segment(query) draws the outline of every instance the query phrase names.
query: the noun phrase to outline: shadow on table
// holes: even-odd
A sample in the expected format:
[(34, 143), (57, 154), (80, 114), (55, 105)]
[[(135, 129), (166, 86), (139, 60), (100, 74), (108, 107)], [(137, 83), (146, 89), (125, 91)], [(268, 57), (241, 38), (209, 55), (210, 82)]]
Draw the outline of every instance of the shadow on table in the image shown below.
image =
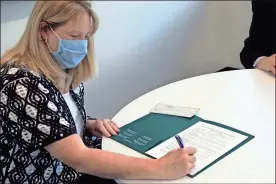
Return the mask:
[(241, 70), (239, 69), (230, 67), (226, 67), (216, 72), (222, 72), (236, 70)]

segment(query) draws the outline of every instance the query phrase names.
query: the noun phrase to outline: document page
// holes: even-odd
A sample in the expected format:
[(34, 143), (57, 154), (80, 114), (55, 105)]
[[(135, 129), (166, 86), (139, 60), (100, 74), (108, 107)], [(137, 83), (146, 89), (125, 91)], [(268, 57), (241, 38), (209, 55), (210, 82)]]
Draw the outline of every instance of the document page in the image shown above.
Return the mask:
[[(227, 129), (207, 123), (199, 122), (183, 131), (178, 134), (182, 139), (185, 147), (189, 147), (191, 146), (197, 148), (196, 158), (197, 156), (196, 167), (190, 171), (190, 175), (195, 175), (200, 171), (218, 158), (245, 140), (248, 136), (243, 135)], [(159, 158), (163, 156), (172, 150), (179, 147), (179, 146), (174, 136), (166, 141), (151, 149), (145, 153), (155, 158)]]

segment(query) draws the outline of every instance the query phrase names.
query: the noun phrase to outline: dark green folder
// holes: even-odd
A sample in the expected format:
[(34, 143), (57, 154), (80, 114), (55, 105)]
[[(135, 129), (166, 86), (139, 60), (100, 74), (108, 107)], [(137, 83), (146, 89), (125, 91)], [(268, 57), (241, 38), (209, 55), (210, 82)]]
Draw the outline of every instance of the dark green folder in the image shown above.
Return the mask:
[(120, 128), (120, 132), (118, 135), (110, 137), (114, 140), (124, 145), (141, 153), (146, 155), (145, 151), (146, 152), (154, 147), (186, 129), (200, 121), (221, 127), (241, 134), (247, 136), (247, 139), (246, 139), (238, 145), (201, 170), (194, 175), (189, 175), (190, 177), (194, 177), (211, 166), (212, 165), (237, 149), (254, 138), (254, 136), (233, 128), (214, 122), (205, 120), (197, 116), (193, 116), (192, 118), (187, 118), (183, 117), (160, 114), (151, 113), (138, 119)]

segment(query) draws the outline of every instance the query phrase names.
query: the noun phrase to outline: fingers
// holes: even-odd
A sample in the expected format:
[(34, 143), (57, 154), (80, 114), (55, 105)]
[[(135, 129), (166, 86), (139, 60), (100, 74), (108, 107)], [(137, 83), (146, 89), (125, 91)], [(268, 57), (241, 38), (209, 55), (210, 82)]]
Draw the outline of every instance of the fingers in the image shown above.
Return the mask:
[(274, 54), (271, 56), (270, 57), (271, 61), (273, 66), (275, 67), (276, 63), (276, 55)]
[(92, 133), (96, 135), (97, 136), (101, 137), (102, 135), (106, 137), (111, 137), (113, 135), (117, 135), (118, 132), (120, 132), (118, 127), (114, 122), (109, 120), (110, 119), (106, 119), (102, 120), (96, 120), (96, 122), (94, 122), (96, 126), (95, 127), (94, 131)]
[(276, 70), (275, 66), (271, 66), (271, 72), (275, 75), (276, 74)]
[(173, 149), (169, 152), (174, 152), (181, 151), (181, 149), (177, 148)]
[(105, 136), (108, 137), (112, 136), (111, 135), (108, 131), (104, 125), (106, 123), (102, 122), (98, 122), (97, 126), (98, 124), (97, 128), (98, 126), (98, 130)]
[(276, 67), (276, 65), (275, 61), (276, 60), (272, 61), (272, 67)]
[(275, 61), (276, 57), (275, 59), (275, 54), (273, 55), (269, 58), (270, 60), (270, 62), (273, 68), (274, 67), (276, 66), (276, 59)]
[(88, 122), (86, 123), (95, 123), (97, 120), (92, 119), (94, 120), (90, 119), (85, 120)]
[(194, 168), (195, 168), (196, 158), (195, 156), (189, 156), (188, 159), (188, 167), (190, 170)]
[(196, 153), (196, 149), (192, 147), (188, 147), (184, 148), (184, 151), (190, 155), (192, 155)]
[(102, 134), (100, 132), (96, 131), (92, 131), (92, 134), (100, 138), (102, 137)]
[(189, 159), (190, 164), (191, 163), (195, 163), (196, 161), (196, 157), (194, 156), (190, 156)]
[(191, 169), (195, 168), (195, 163), (189, 163), (188, 167)]
[(117, 135), (117, 134), (113, 129), (111, 123), (108, 123), (111, 121), (107, 120), (104, 120), (104, 123), (103, 124), (107, 131), (112, 135)]
[(115, 130), (116, 132), (120, 132), (119, 128), (115, 122), (111, 121), (110, 122), (110, 123), (114, 131)]

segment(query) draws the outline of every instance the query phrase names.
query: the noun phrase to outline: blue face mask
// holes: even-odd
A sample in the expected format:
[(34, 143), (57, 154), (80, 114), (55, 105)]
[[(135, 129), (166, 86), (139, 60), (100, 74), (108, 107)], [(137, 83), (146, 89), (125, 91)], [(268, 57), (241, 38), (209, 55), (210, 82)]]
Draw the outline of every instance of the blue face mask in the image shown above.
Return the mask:
[(88, 45), (87, 40), (63, 40), (54, 32), (52, 28), (51, 28), (53, 32), (59, 39), (58, 48), (56, 52), (54, 51), (50, 51), (50, 53), (54, 59), (62, 69), (65, 69), (74, 68), (78, 65), (80, 64), (80, 63), (87, 54), (87, 47)]

